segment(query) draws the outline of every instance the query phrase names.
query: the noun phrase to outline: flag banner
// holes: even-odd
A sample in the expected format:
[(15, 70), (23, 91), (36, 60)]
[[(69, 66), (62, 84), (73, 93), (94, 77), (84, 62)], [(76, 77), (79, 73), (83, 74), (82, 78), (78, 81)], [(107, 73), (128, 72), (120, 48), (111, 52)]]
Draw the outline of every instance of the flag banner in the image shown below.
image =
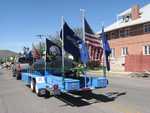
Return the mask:
[[(80, 62), (85, 63), (88, 61), (84, 60), (83, 61), (83, 58), (80, 58), (84, 56), (84, 58), (85, 59), (88, 59), (88, 55), (87, 57), (86, 52), (88, 52), (85, 44), (83, 44), (83, 40), (76, 35), (73, 30), (69, 27), (67, 23), (65, 22), (63, 26), (64, 43), (64, 47), (65, 51), (69, 53), (73, 56), (76, 61), (82, 61)], [(60, 36), (62, 39), (62, 31), (61, 29)]]
[(46, 38), (46, 61), (50, 61), (54, 59), (56, 56), (61, 56), (61, 47), (60, 47), (56, 44), (50, 40)]
[(110, 65), (108, 57), (110, 56), (111, 52), (111, 50), (107, 39), (106, 35), (104, 31), (104, 28), (102, 28), (102, 34), (101, 34), (103, 46), (103, 50), (105, 51), (105, 55), (106, 65), (108, 72), (110, 69)]
[(32, 54), (33, 58), (38, 59), (42, 58), (41, 57), (40, 51), (32, 44)]
[(98, 35), (95, 35), (95, 34), (88, 23), (86, 19), (84, 17), (84, 22), (85, 26), (84, 24), (85, 30), (85, 41), (88, 48), (89, 53), (90, 61), (101, 61), (102, 53), (103, 53), (103, 49), (102, 49), (100, 40)]

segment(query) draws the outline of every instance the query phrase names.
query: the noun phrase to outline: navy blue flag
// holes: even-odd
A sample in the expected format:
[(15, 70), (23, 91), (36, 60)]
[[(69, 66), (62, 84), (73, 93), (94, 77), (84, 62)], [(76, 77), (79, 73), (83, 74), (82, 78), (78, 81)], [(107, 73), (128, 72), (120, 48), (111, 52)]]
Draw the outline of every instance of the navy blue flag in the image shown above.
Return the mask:
[(108, 58), (111, 53), (111, 50), (108, 42), (107, 39), (106, 35), (104, 31), (104, 27), (103, 26), (102, 31), (101, 38), (102, 36), (103, 49), (105, 53), (106, 66), (108, 71), (110, 70), (110, 66), (109, 59)]
[(84, 18), (85, 30), (86, 33), (93, 34), (94, 36), (94, 33), (90, 26), (85, 18)]
[[(88, 50), (86, 49), (85, 44), (83, 44), (83, 40), (76, 35), (73, 30), (69, 27), (67, 23), (65, 22), (63, 26), (64, 43), (64, 47), (65, 51), (69, 53), (73, 56), (76, 61), (80, 61), (84, 63), (88, 62), (84, 59), (88, 59), (86, 53), (83, 52)], [(62, 39), (62, 31), (61, 29), (60, 36)]]

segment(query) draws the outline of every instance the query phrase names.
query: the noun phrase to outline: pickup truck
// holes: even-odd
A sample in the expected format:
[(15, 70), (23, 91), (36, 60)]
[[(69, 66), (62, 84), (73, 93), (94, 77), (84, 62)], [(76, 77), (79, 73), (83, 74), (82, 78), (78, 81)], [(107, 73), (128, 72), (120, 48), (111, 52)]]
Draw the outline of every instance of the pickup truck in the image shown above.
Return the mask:
[(31, 59), (24, 57), (18, 57), (14, 63), (12, 67), (13, 78), (14, 77), (16, 77), (17, 80), (20, 80), (21, 78), (21, 72), (25, 72), (28, 71), (29, 67), (30, 69), (30, 63), (32, 62)]

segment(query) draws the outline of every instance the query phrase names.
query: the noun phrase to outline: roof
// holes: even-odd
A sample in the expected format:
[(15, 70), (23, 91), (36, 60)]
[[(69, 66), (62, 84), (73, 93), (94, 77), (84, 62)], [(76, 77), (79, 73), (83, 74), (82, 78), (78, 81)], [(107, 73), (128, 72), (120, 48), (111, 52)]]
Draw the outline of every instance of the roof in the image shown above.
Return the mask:
[[(140, 14), (141, 12), (140, 18), (139, 18), (135, 20), (131, 20), (127, 22), (123, 22), (120, 20), (117, 21), (110, 25), (106, 27), (105, 26), (105, 30), (104, 28), (105, 32), (111, 31), (117, 29), (130, 26), (144, 23), (149, 22), (150, 22), (150, 12), (149, 14), (150, 8), (150, 4), (148, 4), (146, 5), (140, 9)], [(124, 15), (128, 13), (129, 13), (129, 12), (131, 9), (132, 8), (128, 9), (125, 11), (119, 14), (119, 16)], [(100, 31), (98, 32), (96, 33), (99, 34), (102, 32)]]
[(7, 57), (19, 55), (17, 53), (9, 50), (0, 50), (0, 57)]

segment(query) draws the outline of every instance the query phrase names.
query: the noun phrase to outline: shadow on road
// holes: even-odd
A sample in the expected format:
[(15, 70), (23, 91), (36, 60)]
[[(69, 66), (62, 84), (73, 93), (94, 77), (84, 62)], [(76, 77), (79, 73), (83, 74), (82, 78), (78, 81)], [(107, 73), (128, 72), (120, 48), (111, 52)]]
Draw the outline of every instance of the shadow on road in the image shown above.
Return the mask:
[(104, 102), (109, 102), (113, 101), (120, 96), (125, 95), (126, 95), (126, 92), (118, 93), (120, 92), (109, 92), (105, 94), (97, 94), (91, 93), (79, 92), (76, 92), (72, 93), (63, 93), (59, 96), (56, 96), (56, 98), (66, 103), (66, 107), (67, 105), (79, 107), (84, 106), (90, 105), (95, 103)]

